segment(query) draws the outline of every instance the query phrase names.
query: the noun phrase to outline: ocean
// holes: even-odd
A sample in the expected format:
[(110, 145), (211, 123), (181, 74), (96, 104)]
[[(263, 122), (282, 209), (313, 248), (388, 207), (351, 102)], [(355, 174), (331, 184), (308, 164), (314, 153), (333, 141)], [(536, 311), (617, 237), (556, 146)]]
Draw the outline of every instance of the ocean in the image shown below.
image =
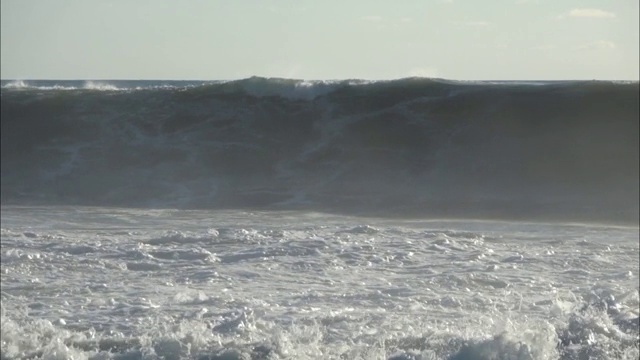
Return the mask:
[(1, 81), (1, 359), (379, 359), (383, 360), (636, 359), (640, 356), (639, 231), (639, 82), (581, 81), (458, 81), (418, 78), (383, 81), (346, 80), (312, 81), (254, 78), (232, 81)]

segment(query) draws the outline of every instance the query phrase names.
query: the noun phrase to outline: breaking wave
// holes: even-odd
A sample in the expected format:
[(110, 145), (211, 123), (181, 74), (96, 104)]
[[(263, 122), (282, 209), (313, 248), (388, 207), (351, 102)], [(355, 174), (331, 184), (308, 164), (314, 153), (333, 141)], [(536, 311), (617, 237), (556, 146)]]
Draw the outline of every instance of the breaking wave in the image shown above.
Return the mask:
[(2, 81), (2, 204), (49, 204), (203, 208), (290, 208), (388, 215), (621, 221), (638, 223), (639, 86), (637, 82), (463, 82), (417, 78), (388, 81), (307, 81), (284, 79), (251, 78), (242, 80), (209, 82), (155, 81)]

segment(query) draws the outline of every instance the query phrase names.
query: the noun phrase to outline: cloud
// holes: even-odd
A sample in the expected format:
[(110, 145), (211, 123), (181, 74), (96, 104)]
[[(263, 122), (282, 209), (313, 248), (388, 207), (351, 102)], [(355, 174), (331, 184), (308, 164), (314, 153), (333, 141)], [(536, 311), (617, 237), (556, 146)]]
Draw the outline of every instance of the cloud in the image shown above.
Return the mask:
[(450, 23), (457, 26), (477, 27), (486, 27), (492, 25), (492, 23), (491, 22), (483, 21), (454, 21)]
[(547, 51), (555, 49), (558, 46), (551, 44), (542, 44), (540, 45), (534, 46), (530, 49), (534, 50), (543, 51)]
[(489, 22), (483, 21), (469, 21), (462, 24), (469, 26), (476, 27), (480, 27), (489, 26), (490, 24)]
[(577, 47), (576, 50), (607, 50), (614, 49), (616, 48), (616, 44), (614, 42), (606, 40), (597, 40), (599, 41), (594, 41)]
[(360, 19), (367, 21), (374, 22), (379, 22), (383, 19), (382, 18), (381, 16), (373, 15), (367, 15), (369, 16), (364, 16)]
[(568, 14), (569, 17), (592, 18), (614, 18), (617, 16), (613, 13), (598, 9), (571, 9)]

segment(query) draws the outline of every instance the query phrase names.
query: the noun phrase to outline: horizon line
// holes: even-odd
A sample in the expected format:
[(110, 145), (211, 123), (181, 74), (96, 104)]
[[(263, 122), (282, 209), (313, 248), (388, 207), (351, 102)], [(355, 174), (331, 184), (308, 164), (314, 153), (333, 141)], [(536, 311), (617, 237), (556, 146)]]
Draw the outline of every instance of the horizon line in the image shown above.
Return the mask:
[(618, 79), (612, 78), (608, 79), (588, 78), (562, 79), (527, 79), (523, 78), (519, 79), (464, 79), (437, 77), (430, 77), (412, 76), (393, 78), (383, 78), (379, 79), (363, 78), (339, 78), (317, 79), (291, 78), (275, 76), (264, 76), (254, 75), (247, 77), (239, 78), (217, 79), (206, 79), (188, 78), (184, 79), (172, 78), (78, 78), (74, 79), (70, 78), (1, 78), (0, 81), (97, 81), (196, 81), (221, 81), (228, 82), (246, 80), (255, 78), (260, 79), (307, 81), (313, 82), (334, 81), (347, 81), (351, 80), (362, 81), (393, 81), (411, 79), (437, 80), (463, 82), (560, 82), (583, 81), (603, 81), (640, 82), (640, 79)]

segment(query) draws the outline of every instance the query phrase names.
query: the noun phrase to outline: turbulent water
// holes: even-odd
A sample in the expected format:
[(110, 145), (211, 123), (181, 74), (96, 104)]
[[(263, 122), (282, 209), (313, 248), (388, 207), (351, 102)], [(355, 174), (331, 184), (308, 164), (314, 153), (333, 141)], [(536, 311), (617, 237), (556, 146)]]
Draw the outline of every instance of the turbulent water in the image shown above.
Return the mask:
[(37, 204), (232, 209), (280, 208), (382, 215), (417, 215), (421, 216), (631, 222), (638, 222), (639, 83), (588, 82), (468, 83), (426, 79), (407, 79), (377, 82), (352, 81), (316, 82), (276, 79), (253, 78), (229, 82), (3, 82), (1, 102), (2, 128), (2, 204)]
[(637, 359), (640, 355), (639, 232), (638, 228), (639, 88), (638, 82), (457, 82), (428, 79), (385, 81), (306, 81), (253, 78), (229, 82), (53, 81), (3, 81), (1, 97), (1, 348), (0, 359), (153, 359), (282, 360), (286, 359), (439, 360), (544, 360)]
[(27, 358), (66, 359), (408, 359), (638, 359), (638, 228), (461, 221), (415, 221), (323, 215), (318, 213), (107, 209), (99, 208), (3, 207), (2, 212), (2, 359)]

